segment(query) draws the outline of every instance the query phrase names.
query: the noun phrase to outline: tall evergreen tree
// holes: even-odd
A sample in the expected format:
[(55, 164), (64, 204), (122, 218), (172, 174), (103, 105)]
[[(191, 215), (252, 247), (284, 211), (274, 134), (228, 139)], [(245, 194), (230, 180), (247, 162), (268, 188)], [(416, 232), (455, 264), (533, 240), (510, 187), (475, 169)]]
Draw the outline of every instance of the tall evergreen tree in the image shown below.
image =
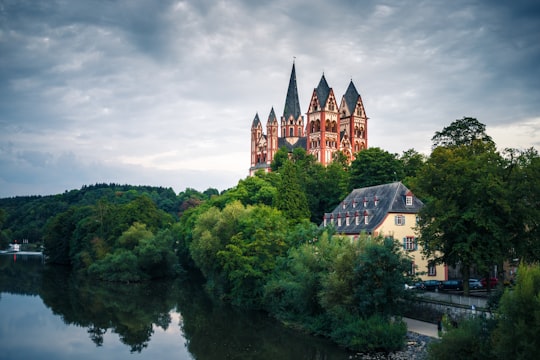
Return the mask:
[(295, 223), (310, 218), (310, 214), (306, 195), (302, 183), (302, 179), (297, 165), (290, 161), (286, 161), (280, 171), (281, 177), (282, 177), (276, 197), (276, 205), (278, 209), (282, 211), (289, 221)]

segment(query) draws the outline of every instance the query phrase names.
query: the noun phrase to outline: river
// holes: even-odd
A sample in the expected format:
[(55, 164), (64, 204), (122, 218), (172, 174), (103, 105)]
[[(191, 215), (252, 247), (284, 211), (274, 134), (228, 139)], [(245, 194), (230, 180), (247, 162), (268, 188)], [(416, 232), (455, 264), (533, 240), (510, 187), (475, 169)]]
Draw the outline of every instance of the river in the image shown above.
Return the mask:
[(287, 328), (262, 313), (242, 311), (212, 300), (207, 296), (197, 281), (189, 280), (162, 281), (143, 284), (113, 284), (89, 281), (73, 275), (67, 268), (44, 265), (39, 257), (1, 254), (0, 259), (0, 359), (94, 359), (98, 358), (115, 359), (195, 359), (199, 360), (246, 359), (298, 359), (337, 360), (348, 359), (352, 354), (323, 339), (300, 333)]

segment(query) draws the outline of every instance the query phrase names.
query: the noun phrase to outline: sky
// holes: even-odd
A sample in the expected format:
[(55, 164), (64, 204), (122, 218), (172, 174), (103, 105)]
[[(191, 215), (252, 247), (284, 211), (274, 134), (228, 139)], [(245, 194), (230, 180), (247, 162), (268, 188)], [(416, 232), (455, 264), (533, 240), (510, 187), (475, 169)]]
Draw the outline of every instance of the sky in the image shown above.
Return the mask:
[(242, 0), (87, 0), (0, 0), (0, 197), (56, 194), (96, 183), (110, 183), (172, 187), (177, 193), (189, 188), (226, 190), (248, 175), (250, 163), (250, 126), (257, 113), (264, 125), (273, 106), (278, 118), (282, 115), (293, 60), (295, 64), (301, 110), (305, 114), (314, 88), (323, 74), (339, 102), (352, 79), (363, 100), (368, 120), (369, 146), (400, 154), (411, 148), (429, 156), (432, 135), (464, 116), (478, 118), (499, 148), (540, 149), (540, 3), (532, 0), (453, 1), (349, 0)]

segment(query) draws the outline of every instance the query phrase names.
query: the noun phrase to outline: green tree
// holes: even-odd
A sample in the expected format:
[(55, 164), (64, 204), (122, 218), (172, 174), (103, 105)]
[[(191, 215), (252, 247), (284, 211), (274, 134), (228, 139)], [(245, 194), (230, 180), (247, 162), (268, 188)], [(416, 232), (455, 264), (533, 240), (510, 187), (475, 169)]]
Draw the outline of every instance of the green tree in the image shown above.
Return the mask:
[(403, 152), (399, 159), (402, 164), (404, 178), (403, 181), (406, 186), (411, 186), (417, 174), (423, 167), (427, 159), (425, 155), (418, 153), (415, 149), (410, 149)]
[(485, 125), (480, 122), (475, 118), (465, 117), (464, 118), (453, 121), (450, 125), (435, 133), (431, 140), (432, 140), (433, 148), (440, 146), (446, 147), (451, 146), (468, 146), (476, 142), (480, 142), (494, 145), (492, 138), (487, 134)]
[(512, 207), (512, 216), (508, 218), (508, 234), (511, 234), (511, 240), (513, 245), (513, 249), (511, 259), (519, 259), (528, 263), (531, 263), (540, 261), (540, 224), (540, 184), (540, 157), (538, 153), (533, 147), (524, 151), (520, 151), (515, 149), (507, 149), (507, 177), (509, 202)]
[(307, 200), (303, 185), (302, 177), (299, 169), (297, 165), (291, 161), (287, 161), (280, 170), (281, 180), (276, 197), (276, 206), (290, 222), (294, 223), (310, 218), (310, 214)]
[(396, 154), (392, 154), (377, 147), (373, 147), (362, 151), (356, 154), (355, 160), (351, 163), (350, 170), (350, 175), (349, 192), (356, 188), (360, 188), (383, 184), (401, 180), (403, 177), (403, 167)]
[(538, 341), (540, 334), (540, 266), (536, 264), (531, 266), (521, 265), (518, 270), (517, 285), (511, 290), (507, 290), (501, 298), (498, 311), (498, 324), (493, 336), (496, 355), (498, 359), (509, 359), (509, 358), (521, 360), (536, 358), (540, 352), (540, 342)]
[(274, 154), (274, 158), (271, 164), (271, 168), (272, 172), (278, 171), (289, 159), (289, 152), (287, 148), (288, 147), (282, 147), (278, 149), (278, 151)]
[(425, 206), (420, 210), (418, 228), (421, 234), (420, 239), (425, 256), (433, 258), (437, 262), (454, 266), (460, 264), (464, 283), (464, 291), (468, 293), (469, 268), (474, 265), (481, 271), (487, 273), (491, 265), (499, 264), (508, 255), (509, 245), (507, 231), (507, 222), (511, 209), (508, 203), (507, 192), (504, 180), (504, 161), (491, 141), (484, 142), (485, 137), (479, 134), (471, 138), (478, 139), (466, 144), (460, 135), (452, 145), (449, 138), (445, 138), (445, 143), (450, 145), (436, 147), (432, 152), (426, 164), (418, 174), (415, 191), (424, 199)]
[(354, 271), (355, 285), (355, 298), (358, 305), (361, 316), (366, 317), (376, 314), (389, 320), (391, 316), (399, 314), (401, 299), (405, 296), (404, 284), (407, 282), (405, 276), (409, 268), (410, 260), (404, 256), (400, 251), (401, 244), (391, 238), (379, 238), (366, 244), (365, 249), (360, 253), (358, 261)]

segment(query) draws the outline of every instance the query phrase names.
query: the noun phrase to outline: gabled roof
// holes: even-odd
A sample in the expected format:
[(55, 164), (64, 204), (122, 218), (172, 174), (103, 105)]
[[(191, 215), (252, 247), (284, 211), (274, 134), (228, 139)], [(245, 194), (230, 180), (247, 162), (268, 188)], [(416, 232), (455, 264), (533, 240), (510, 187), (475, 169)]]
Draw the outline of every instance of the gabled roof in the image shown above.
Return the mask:
[(327, 100), (331, 90), (325, 78), (324, 74), (323, 74), (319, 83), (316, 89), (315, 89), (321, 108), (325, 108)]
[[(383, 221), (389, 213), (401, 213), (405, 214), (410, 213), (414, 214), (419, 212), (423, 205), (422, 201), (415, 197), (409, 189), (400, 182), (395, 182), (387, 184), (355, 189), (331, 212), (324, 215), (327, 221), (327, 226), (330, 222), (330, 218), (334, 218), (334, 225), (338, 233), (347, 234), (359, 234), (363, 232), (369, 233), (376, 229)], [(412, 196), (412, 205), (406, 205), (406, 195)], [(359, 224), (356, 226), (355, 217), (357, 213), (360, 217)], [(364, 215), (368, 215), (368, 224), (364, 224)], [(341, 217), (341, 225), (338, 226), (337, 217)], [(347, 227), (345, 219), (349, 216), (349, 224)]]
[(284, 109), (283, 118), (288, 119), (292, 115), (294, 119), (298, 119), (301, 114), (300, 106), (298, 94), (296, 77), (295, 68), (294, 62), (293, 65), (288, 88)]
[(347, 106), (350, 113), (353, 113), (356, 107), (356, 104), (360, 95), (356, 89), (352, 81), (352, 79), (345, 93), (344, 98)]
[(286, 147), (287, 148), (289, 152), (291, 152), (296, 148), (301, 148), (306, 149), (307, 145), (307, 137), (291, 137), (285, 138), (279, 137), (278, 140), (278, 148)]

